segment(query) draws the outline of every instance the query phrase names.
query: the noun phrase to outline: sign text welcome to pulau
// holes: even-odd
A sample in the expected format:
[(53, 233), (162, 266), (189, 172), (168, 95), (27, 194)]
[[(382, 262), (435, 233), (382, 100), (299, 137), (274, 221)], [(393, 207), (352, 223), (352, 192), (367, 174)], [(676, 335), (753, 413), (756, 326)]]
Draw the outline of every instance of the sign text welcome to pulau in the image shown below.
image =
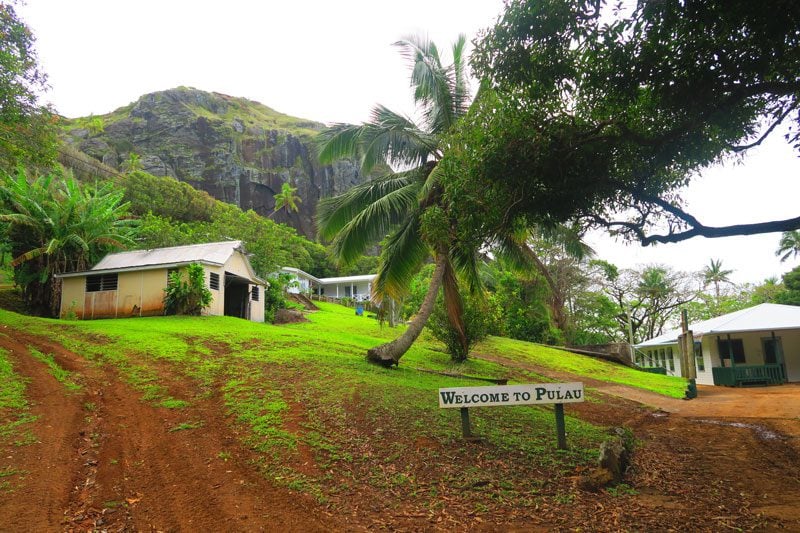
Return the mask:
[(443, 388), (439, 389), (439, 402), (440, 408), (458, 408), (492, 406), (569, 403), (584, 402), (584, 392), (583, 383), (576, 382), (574, 383), (555, 383), (497, 386)]

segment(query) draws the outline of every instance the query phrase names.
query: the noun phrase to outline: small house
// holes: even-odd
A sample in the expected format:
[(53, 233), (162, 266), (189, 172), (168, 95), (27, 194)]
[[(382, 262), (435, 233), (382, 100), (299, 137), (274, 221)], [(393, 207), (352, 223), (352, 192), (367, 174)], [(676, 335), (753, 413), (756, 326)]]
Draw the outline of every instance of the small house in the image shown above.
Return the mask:
[(312, 293), (314, 287), (320, 285), (320, 280), (312, 275), (300, 269), (292, 267), (283, 267), (280, 271), (285, 274), (289, 274), (291, 278), (290, 282), (286, 288), (287, 292), (295, 294), (302, 294), (306, 295)]
[(62, 282), (60, 313), (62, 317), (73, 314), (82, 319), (164, 315), (163, 297), (170, 273), (180, 270), (193, 263), (201, 264), (205, 272), (205, 281), (212, 294), (212, 301), (202, 314), (233, 316), (259, 322), (264, 322), (264, 290), (267, 284), (257, 277), (251, 266), (240, 240), (134, 251), (109, 254), (89, 271), (60, 274)]
[[(694, 338), (693, 360), (697, 373), (697, 383), (711, 385), (775, 384), (800, 381), (800, 307), (766, 303), (689, 325)], [(645, 368), (660, 367), (669, 375), (682, 376), (678, 340), (681, 330), (676, 329), (636, 345), (637, 352), (636, 363)]]
[(356, 301), (367, 301), (371, 298), (372, 282), (377, 275), (373, 274), (322, 278), (317, 278), (299, 269), (291, 267), (284, 267), (280, 271), (290, 274), (294, 282), (286, 289), (290, 292), (308, 294), (314, 294), (336, 300), (344, 298), (351, 298)]

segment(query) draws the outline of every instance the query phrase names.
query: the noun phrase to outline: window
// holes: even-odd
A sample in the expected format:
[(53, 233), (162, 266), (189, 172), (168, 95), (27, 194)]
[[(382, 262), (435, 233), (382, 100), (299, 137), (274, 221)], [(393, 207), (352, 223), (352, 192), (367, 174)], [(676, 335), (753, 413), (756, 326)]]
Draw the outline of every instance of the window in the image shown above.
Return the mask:
[(118, 273), (109, 274), (91, 275), (86, 277), (86, 292), (112, 291), (117, 290), (118, 284)]
[(209, 281), (209, 285), (210, 289), (217, 290), (219, 290), (220, 284), (220, 277), (218, 273), (212, 273), (214, 272), (210, 273)]
[(717, 339), (720, 359), (730, 359), (730, 353), (732, 349), (734, 359), (734, 363), (746, 363), (742, 339), (729, 339)]
[(662, 368), (666, 368), (666, 358), (665, 351), (662, 347), (662, 349), (660, 349), (660, 357), (659, 366)]
[(670, 347), (666, 350), (667, 355), (667, 359), (669, 367), (669, 370), (674, 372), (675, 370), (675, 366), (673, 353), (673, 349)]
[(702, 349), (702, 344), (699, 342), (694, 342), (694, 354), (698, 371), (705, 371), (704, 359)]
[(251, 300), (256, 302), (259, 301), (259, 287), (257, 286), (253, 286), (251, 290)]

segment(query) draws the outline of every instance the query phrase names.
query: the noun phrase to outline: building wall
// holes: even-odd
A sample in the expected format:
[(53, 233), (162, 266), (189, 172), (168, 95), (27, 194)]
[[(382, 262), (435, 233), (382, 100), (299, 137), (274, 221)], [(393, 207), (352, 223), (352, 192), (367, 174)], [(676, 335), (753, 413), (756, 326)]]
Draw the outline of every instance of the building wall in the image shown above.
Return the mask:
[[(212, 300), (210, 304), (202, 313), (204, 315), (219, 316), (224, 315), (225, 287), (225, 268), (206, 265), (203, 265), (205, 272), (205, 281), (207, 286), (212, 294)], [(210, 273), (216, 273), (219, 277), (219, 289), (214, 289), (210, 287)]]
[[(264, 322), (264, 309), (265, 287), (260, 285), (255, 285), (251, 284), (249, 287), (250, 291), (250, 320), (256, 322)], [(252, 295), (253, 293), (253, 287), (258, 286), (259, 297), (258, 301), (253, 301)]]
[(168, 277), (167, 269), (159, 269), (146, 271), (119, 273), (118, 286), (115, 317), (144, 316), (154, 316), (163, 315), (164, 311), (163, 299)]
[(646, 347), (637, 350), (637, 365), (644, 367), (658, 367), (665, 368), (667, 375), (676, 376), (681, 376), (680, 355), (677, 345), (664, 345), (666, 346)]
[(60, 314), (62, 318), (66, 317), (68, 314), (73, 313), (79, 318), (83, 318), (84, 314), (85, 288), (85, 278), (81, 277), (67, 278), (62, 279), (62, 288)]
[(108, 318), (138, 316), (151, 316), (163, 314), (163, 291), (167, 282), (167, 269), (118, 273), (117, 290), (86, 292), (86, 277), (82, 276), (63, 279), (60, 316), (64, 317), (73, 311), (78, 318)]
[(796, 330), (789, 330), (791, 331), (776, 332), (776, 336), (780, 332), (784, 359), (786, 367), (788, 381), (796, 382), (800, 382), (800, 331)]
[[(788, 381), (796, 382), (800, 380), (800, 330), (784, 330), (775, 332), (775, 337), (780, 339), (786, 373)], [(772, 331), (732, 333), (730, 339), (742, 339), (745, 356), (745, 365), (765, 365), (765, 357), (763, 340), (771, 338)], [(708, 380), (701, 383), (713, 384), (713, 379), (710, 378), (711, 372), (711, 363), (716, 367), (722, 366), (721, 360), (718, 348), (717, 339), (727, 339), (727, 334), (723, 335), (708, 335), (703, 337), (703, 344), (704, 354), (707, 360)], [(729, 365), (727, 359), (725, 364)]]
[(306, 294), (314, 291), (311, 281), (307, 278), (294, 273), (283, 272), (290, 275), (290, 282), (286, 289), (287, 293), (298, 294)]
[[(332, 298), (343, 298), (347, 296), (353, 297), (353, 293), (358, 300), (367, 300), (370, 298), (371, 282), (367, 281), (355, 283), (344, 283), (328, 284), (324, 285), (324, 290), (323, 294), (327, 297)], [(351, 290), (351, 294), (348, 294), (347, 290)]]
[[(784, 330), (775, 332), (775, 337), (780, 340), (788, 382), (800, 382), (800, 330)], [(727, 340), (727, 335), (712, 335), (704, 335), (701, 340), (702, 351), (703, 369), (695, 362), (697, 373), (696, 381), (700, 384), (714, 385), (712, 368), (722, 366), (717, 339)], [(771, 338), (772, 331), (752, 332), (731, 333), (731, 339), (741, 339), (743, 345), (746, 365), (766, 365), (763, 340)], [(680, 354), (677, 345), (671, 346), (648, 347), (639, 349), (640, 357), (636, 362), (642, 366), (663, 366), (660, 355), (662, 349), (668, 355), (668, 349), (672, 347), (674, 370), (671, 370), (668, 360), (666, 366), (668, 375), (681, 376)], [(724, 365), (729, 366), (727, 359)]]

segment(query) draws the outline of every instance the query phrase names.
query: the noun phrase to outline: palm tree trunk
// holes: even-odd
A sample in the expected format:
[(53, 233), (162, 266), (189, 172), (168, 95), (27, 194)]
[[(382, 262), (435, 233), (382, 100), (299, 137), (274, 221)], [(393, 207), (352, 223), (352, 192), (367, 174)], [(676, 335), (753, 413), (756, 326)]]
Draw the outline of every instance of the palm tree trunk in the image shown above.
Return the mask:
[(551, 310), (556, 327), (566, 334), (569, 326), (569, 320), (565, 310), (565, 303), (563, 294), (549, 270), (534, 251), (528, 246), (524, 244), (523, 249), (534, 264), (539, 272), (545, 280), (551, 292), (551, 298), (549, 302)]
[(438, 293), (443, 281), (444, 272), (448, 261), (447, 253), (437, 253), (435, 257), (435, 267), (427, 293), (419, 310), (403, 334), (394, 340), (371, 349), (367, 353), (367, 361), (386, 367), (399, 364), (399, 360), (408, 350), (421, 333), (434, 308)]

